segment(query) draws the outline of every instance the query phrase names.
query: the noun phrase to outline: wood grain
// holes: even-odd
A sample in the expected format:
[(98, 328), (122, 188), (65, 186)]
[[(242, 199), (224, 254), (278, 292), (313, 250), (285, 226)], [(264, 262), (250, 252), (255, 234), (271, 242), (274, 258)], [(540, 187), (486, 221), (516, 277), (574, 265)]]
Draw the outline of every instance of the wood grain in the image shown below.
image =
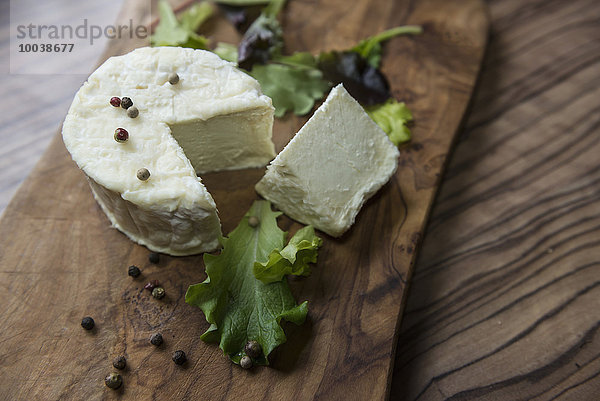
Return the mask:
[(433, 210), (414, 275), (398, 343), (392, 391), (396, 400), (600, 400), (600, 111), (600, 21), (600, 2), (587, 0), (569, 2), (547, 1), (491, 0), (492, 34), (472, 112), (458, 143)]
[[(406, 101), (416, 117), (413, 143), (402, 151), (399, 172), (362, 210), (353, 229), (338, 241), (327, 236), (312, 277), (290, 282), (297, 300), (310, 300), (309, 320), (301, 327), (286, 326), (289, 341), (272, 354), (272, 367), (245, 371), (231, 364), (215, 345), (207, 345), (197, 338), (208, 327), (201, 312), (182, 301), (187, 286), (205, 279), (200, 256), (178, 258), (163, 256), (158, 267), (147, 262), (147, 250), (130, 242), (111, 227), (94, 201), (81, 172), (75, 167), (58, 136), (4, 213), (0, 226), (0, 281), (8, 294), (0, 318), (3, 323), (0, 373), (5, 399), (108, 399), (124, 397), (138, 399), (255, 399), (288, 400), (385, 399), (388, 395), (395, 345), (395, 336), (405, 297), (405, 288), (440, 176), (472, 91), (487, 38), (488, 21), (484, 5), (479, 0), (459, 1), (426, 0), (414, 2), (358, 1), (350, 8), (342, 0), (309, 2), (291, 1), (284, 14), (287, 50), (318, 50), (347, 47), (364, 37), (403, 23), (422, 24), (426, 32), (419, 37), (394, 39), (387, 45), (382, 67), (390, 79), (395, 96)], [(261, 177), (262, 169), (205, 175), (204, 181), (218, 203), (225, 233), (232, 229), (256, 197), (252, 186)], [(103, 386), (103, 377), (112, 370), (110, 362), (116, 354), (126, 354), (129, 364), (122, 389), (114, 393)], [(274, 129), (278, 151), (307, 119), (289, 117), (277, 123)], [(141, 288), (148, 279), (158, 279), (167, 291), (167, 297), (159, 302)], [(190, 359), (185, 367), (177, 367), (169, 359), (175, 349), (184, 349)], [(123, 53), (140, 43), (115, 42), (106, 55)], [(89, 333), (78, 326), (84, 315), (92, 315), (98, 326)], [(144, 270), (141, 279), (133, 280), (125, 275), (128, 265), (137, 264)], [(161, 330), (166, 343), (157, 349), (148, 343), (149, 335)], [(144, 10), (137, 9), (141, 2), (125, 3), (136, 12), (122, 16), (145, 18)], [(219, 31), (224, 24), (214, 24), (216, 38), (226, 38), (234, 32)], [(293, 232), (300, 226), (282, 217), (281, 226)]]

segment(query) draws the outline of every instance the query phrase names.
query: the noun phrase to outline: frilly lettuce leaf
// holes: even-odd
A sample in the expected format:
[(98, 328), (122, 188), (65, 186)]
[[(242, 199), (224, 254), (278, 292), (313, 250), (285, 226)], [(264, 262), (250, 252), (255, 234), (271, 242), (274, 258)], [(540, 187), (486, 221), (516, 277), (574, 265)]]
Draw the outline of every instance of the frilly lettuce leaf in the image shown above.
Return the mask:
[[(188, 304), (198, 306), (204, 312), (206, 319), (211, 325), (201, 337), (203, 341), (219, 343), (220, 348), (237, 364), (245, 354), (244, 347), (248, 340), (255, 340), (262, 346), (263, 356), (253, 359), (254, 364), (268, 365), (268, 356), (274, 348), (286, 341), (286, 336), (280, 325), (282, 319), (299, 325), (304, 322), (307, 312), (307, 301), (297, 306), (286, 280), (265, 284), (254, 277), (253, 268), (255, 261), (266, 261), (274, 249), (282, 249), (285, 244), (285, 234), (277, 225), (276, 219), (281, 213), (272, 212), (269, 201), (255, 201), (238, 226), (223, 241), (223, 249), (219, 255), (204, 254), (207, 278), (204, 282), (189, 286), (185, 298)], [(248, 221), (251, 216), (258, 218), (259, 224), (256, 228), (251, 226)]]
[(413, 120), (412, 114), (403, 102), (399, 102), (394, 99), (389, 99), (387, 102), (377, 105), (365, 108), (366, 111), (369, 115), (382, 129), (388, 136), (391, 141), (397, 146), (402, 143), (409, 141), (411, 138), (411, 132), (407, 125), (407, 124)]
[(312, 226), (306, 226), (298, 231), (290, 240), (287, 246), (281, 250), (276, 249), (271, 252), (267, 262), (255, 262), (253, 271), (255, 277), (265, 283), (270, 283), (280, 281), (288, 274), (306, 276), (310, 274), (310, 267), (309, 263), (316, 263), (318, 249), (323, 243), (322, 239), (316, 236)]

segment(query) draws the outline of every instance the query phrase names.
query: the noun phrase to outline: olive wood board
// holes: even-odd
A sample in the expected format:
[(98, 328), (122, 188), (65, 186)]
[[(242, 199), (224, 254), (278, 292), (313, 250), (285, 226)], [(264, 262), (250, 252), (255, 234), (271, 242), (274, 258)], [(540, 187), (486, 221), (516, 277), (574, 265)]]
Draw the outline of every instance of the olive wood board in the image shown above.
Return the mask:
[[(84, 177), (66, 151), (59, 133), (15, 196), (0, 219), (0, 283), (4, 292), (0, 336), (0, 399), (13, 400), (103, 399), (278, 400), (382, 400), (388, 398), (399, 324), (411, 271), (434, 197), (450, 151), (471, 97), (487, 41), (489, 21), (485, 5), (479, 0), (354, 1), (350, 8), (345, 0), (290, 1), (281, 15), (287, 52), (346, 49), (366, 37), (400, 24), (423, 25), (423, 35), (398, 37), (385, 44), (382, 69), (390, 81), (394, 97), (405, 102), (414, 113), (413, 140), (401, 148), (398, 172), (362, 209), (350, 231), (338, 239), (319, 233), (325, 239), (311, 277), (290, 280), (291, 289), (298, 302), (309, 300), (308, 320), (302, 325), (284, 324), (288, 341), (270, 354), (271, 365), (246, 371), (231, 363), (216, 345), (204, 343), (199, 337), (208, 327), (201, 310), (183, 302), (187, 287), (206, 278), (201, 255), (182, 257), (162, 256), (157, 266), (148, 262), (148, 250), (134, 243), (112, 227), (94, 200)], [(265, 169), (246, 170), (208, 174), (202, 177), (218, 206), (224, 234), (231, 231), (258, 196), (253, 189)], [(274, 123), (274, 141), (278, 152), (309, 117), (288, 116)], [(144, 0), (127, 1), (118, 19), (148, 25), (153, 17)], [(103, 378), (113, 370), (112, 359), (121, 353), (127, 357), (128, 368), (122, 372), (124, 384), (117, 392), (105, 387)], [(235, 43), (241, 38), (223, 17), (216, 17), (206, 28), (211, 37)], [(145, 45), (142, 40), (111, 41), (103, 59)], [(150, 279), (158, 279), (168, 294), (161, 300), (154, 299), (142, 286)], [(180, 367), (171, 362), (171, 354), (179, 348), (187, 352), (188, 362)], [(301, 225), (283, 216), (278, 219), (281, 228), (293, 234)], [(91, 332), (81, 329), (81, 318), (90, 314), (97, 324)], [(166, 340), (161, 347), (149, 344), (150, 335), (159, 330)], [(137, 280), (127, 276), (128, 265), (139, 265), (143, 273)]]

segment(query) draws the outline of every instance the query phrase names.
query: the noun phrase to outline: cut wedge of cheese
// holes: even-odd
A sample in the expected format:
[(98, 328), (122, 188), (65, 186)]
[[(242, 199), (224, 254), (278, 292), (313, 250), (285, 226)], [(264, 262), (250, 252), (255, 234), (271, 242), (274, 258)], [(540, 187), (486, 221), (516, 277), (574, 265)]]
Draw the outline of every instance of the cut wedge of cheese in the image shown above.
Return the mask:
[(264, 176), (256, 185), (256, 191), (290, 217), (305, 224), (309, 224), (334, 237), (341, 236), (353, 223), (363, 203), (388, 181), (397, 168), (399, 152), (386, 135), (341, 84), (331, 90), (326, 100), (268, 167)]
[[(275, 156), (272, 140), (273, 107), (270, 98), (262, 94), (258, 82), (211, 52), (175, 47), (139, 48), (123, 56), (111, 57), (91, 75), (75, 96), (63, 125), (63, 140), (73, 159), (86, 175), (96, 199), (114, 226), (132, 239), (154, 251), (177, 255), (187, 255), (213, 250), (218, 247), (221, 230), (215, 203), (197, 175), (203, 172), (263, 166)], [(112, 97), (130, 97), (140, 114), (131, 119), (124, 108), (112, 106), (109, 102)], [(129, 134), (129, 139), (121, 144), (112, 137), (116, 128), (124, 128)], [(143, 182), (135, 174), (143, 167), (150, 171), (150, 178)], [(175, 85), (168, 82), (169, 76), (175, 73), (180, 79)]]

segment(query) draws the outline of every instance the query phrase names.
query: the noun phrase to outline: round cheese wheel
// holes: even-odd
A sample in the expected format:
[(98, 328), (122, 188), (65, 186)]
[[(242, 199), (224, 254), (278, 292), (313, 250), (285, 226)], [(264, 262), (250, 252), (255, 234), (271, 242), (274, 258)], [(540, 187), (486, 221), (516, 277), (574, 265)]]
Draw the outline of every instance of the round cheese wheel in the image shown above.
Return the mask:
[[(134, 241), (154, 251), (177, 255), (187, 255), (213, 250), (218, 247), (221, 231), (215, 202), (197, 175), (202, 172), (263, 166), (274, 157), (274, 147), (271, 140), (273, 116), (272, 100), (263, 94), (257, 81), (211, 52), (174, 47), (139, 48), (125, 55), (110, 58), (93, 73), (76, 94), (63, 125), (62, 134), (64, 142), (73, 159), (88, 179), (94, 196), (114, 226)], [(112, 97), (130, 98), (137, 109), (137, 114), (111, 104)], [(115, 140), (115, 131), (119, 128), (126, 130), (129, 138), (124, 142)], [(139, 169), (148, 169), (149, 178), (138, 176)], [(175, 84), (168, 81), (175, 73), (179, 79)]]

